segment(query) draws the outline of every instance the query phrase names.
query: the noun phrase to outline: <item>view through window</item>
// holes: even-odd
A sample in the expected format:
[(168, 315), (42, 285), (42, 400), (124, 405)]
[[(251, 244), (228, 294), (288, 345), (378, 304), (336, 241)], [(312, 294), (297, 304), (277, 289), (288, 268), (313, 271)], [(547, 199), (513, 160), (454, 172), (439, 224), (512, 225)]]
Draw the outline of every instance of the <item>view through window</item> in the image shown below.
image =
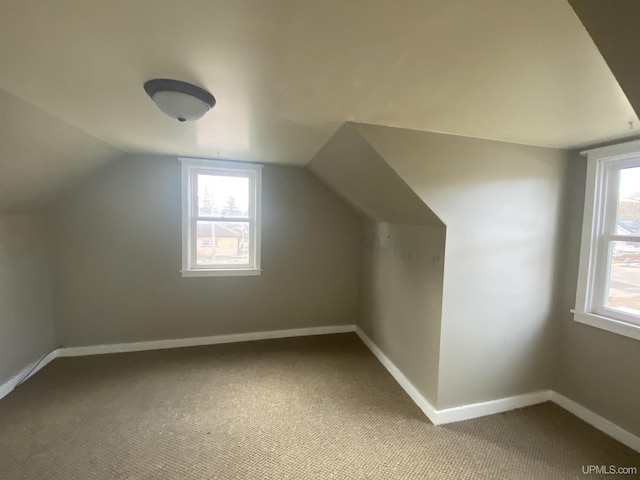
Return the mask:
[(248, 177), (207, 174), (197, 174), (197, 208), (196, 265), (249, 265), (250, 238), (249, 207), (249, 181)]
[(622, 168), (617, 171), (618, 178), (613, 184), (618, 184), (617, 193), (613, 198), (616, 203), (615, 208), (615, 235), (610, 239), (609, 248), (609, 264), (607, 270), (606, 295), (604, 307), (640, 317), (640, 242), (635, 241), (640, 234), (640, 166), (626, 168)]

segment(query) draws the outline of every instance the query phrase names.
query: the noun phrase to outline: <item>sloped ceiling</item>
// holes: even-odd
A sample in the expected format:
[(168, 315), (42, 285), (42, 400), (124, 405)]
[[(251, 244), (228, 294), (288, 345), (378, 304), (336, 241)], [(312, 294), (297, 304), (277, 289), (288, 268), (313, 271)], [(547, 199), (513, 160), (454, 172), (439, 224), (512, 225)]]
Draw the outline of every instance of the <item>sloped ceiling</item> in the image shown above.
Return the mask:
[(441, 221), (412, 189), (408, 186), (362, 136), (354, 124), (346, 123), (323, 147), (313, 158), (307, 166), (314, 174), (364, 216), (378, 222), (418, 225), (444, 225)]
[(640, 2), (629, 0), (624, 1), (580, 0), (568, 0), (591, 36), (625, 93), (636, 112), (640, 111), (640, 63), (637, 58), (640, 44), (638, 33), (638, 28), (640, 24)]
[[(0, 3), (0, 88), (23, 103), (25, 109), (35, 108), (123, 152), (197, 156), (305, 165), (346, 120), (544, 146), (571, 147), (629, 134), (628, 122), (638, 119), (609, 69), (568, 3), (558, 0), (405, 0), (336, 0), (314, 1), (286, 0), (64, 0), (5, 0)], [(168, 77), (195, 83), (210, 90), (219, 102), (200, 122), (181, 124), (161, 114), (142, 89), (145, 79)], [(67, 141), (59, 152), (46, 142), (46, 127), (33, 123), (27, 130), (31, 139), (52, 154), (29, 158), (32, 169), (55, 167), (61, 176), (69, 166), (59, 162), (75, 144)], [(0, 131), (0, 143), (12, 143), (14, 131)], [(23, 190), (27, 197), (45, 194), (34, 185)], [(88, 165), (102, 154), (85, 152)]]
[(123, 154), (119, 150), (52, 116), (0, 89), (0, 213), (18, 213), (40, 209), (61, 191), (95, 168)]

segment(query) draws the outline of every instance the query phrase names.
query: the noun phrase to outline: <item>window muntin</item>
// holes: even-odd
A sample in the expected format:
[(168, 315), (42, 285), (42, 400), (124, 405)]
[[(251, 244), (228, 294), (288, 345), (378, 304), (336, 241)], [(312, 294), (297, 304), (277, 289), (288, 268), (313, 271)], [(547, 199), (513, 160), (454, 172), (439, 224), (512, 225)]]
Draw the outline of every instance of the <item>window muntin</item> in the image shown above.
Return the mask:
[(261, 165), (228, 162), (186, 159), (181, 159), (183, 175), (183, 276), (260, 275), (260, 205)]

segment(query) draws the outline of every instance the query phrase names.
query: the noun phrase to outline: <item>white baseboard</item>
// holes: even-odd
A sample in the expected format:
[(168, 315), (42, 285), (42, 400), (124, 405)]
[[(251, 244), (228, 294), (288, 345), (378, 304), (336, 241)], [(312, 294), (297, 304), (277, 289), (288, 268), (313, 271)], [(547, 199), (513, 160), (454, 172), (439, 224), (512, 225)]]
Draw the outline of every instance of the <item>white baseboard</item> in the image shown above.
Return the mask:
[(25, 367), (16, 375), (4, 383), (0, 385), (0, 399), (3, 398), (14, 390), (18, 384), (28, 379), (53, 360), (58, 357), (58, 349), (51, 352), (41, 359), (32, 362)]
[(376, 344), (357, 326), (356, 333), (361, 339), (434, 425), (440, 425), (462, 421), (512, 410), (550, 401), (623, 444), (640, 453), (640, 438), (588, 409), (552, 390), (545, 390), (483, 402), (438, 410), (423, 396)]
[(438, 410), (425, 398), (390, 359), (386, 355), (360, 328), (356, 326), (356, 333), (365, 344), (435, 426), (471, 419), (524, 407), (544, 402), (550, 400), (552, 393), (548, 390), (489, 401)]
[(542, 403), (551, 400), (552, 394), (552, 390), (543, 390), (534, 392), (482, 402), (437, 410), (437, 416), (438, 424), (444, 424), (457, 422), (508, 411)]
[(433, 424), (438, 424), (437, 411), (431, 404), (416, 388), (411, 382), (395, 365), (386, 355), (360, 328), (356, 326), (355, 331), (358, 336), (380, 362), (389, 372)]
[(51, 352), (39, 362), (32, 362), (11, 379), (0, 385), (0, 399), (8, 395), (37, 363), (36, 367), (25, 379), (30, 377), (57, 357), (69, 357), (142, 351), (209, 345), (270, 339), (294, 337), (354, 332), (356, 325), (338, 325), (336, 326), (313, 327), (307, 328), (279, 330), (215, 336), (130, 343), (60, 348)]
[(595, 413), (572, 400), (557, 392), (552, 390), (551, 401), (582, 420), (587, 423), (632, 449), (640, 453), (640, 437), (637, 436), (627, 431), (610, 421)]
[(564, 396), (552, 390), (546, 390), (500, 399), (438, 410), (427, 400), (385, 354), (360, 328), (353, 325), (318, 327), (257, 332), (216, 336), (118, 344), (60, 348), (48, 354), (40, 361), (33, 362), (12, 378), (0, 386), (0, 399), (9, 394), (28, 372), (27, 379), (56, 358), (176, 348), (293, 337), (355, 332), (364, 343), (435, 426), (503, 412), (536, 404), (551, 401), (596, 428), (634, 450), (640, 452), (640, 438)]
[(307, 328), (255, 332), (214, 336), (152, 341), (129, 343), (61, 348), (57, 356), (64, 357), (69, 357), (117, 353), (131, 352), (200, 346), (281, 338), (330, 334), (351, 332), (355, 331), (355, 325), (340, 325), (336, 326), (316, 327)]

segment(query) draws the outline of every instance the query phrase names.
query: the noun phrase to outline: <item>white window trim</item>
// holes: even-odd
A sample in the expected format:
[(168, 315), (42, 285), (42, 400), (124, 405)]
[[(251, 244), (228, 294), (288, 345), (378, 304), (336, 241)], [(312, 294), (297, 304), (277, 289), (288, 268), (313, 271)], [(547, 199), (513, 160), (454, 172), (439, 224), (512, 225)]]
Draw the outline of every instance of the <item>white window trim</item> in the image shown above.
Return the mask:
[[(183, 277), (253, 276), (261, 275), (261, 191), (262, 165), (250, 163), (188, 158), (177, 158), (181, 162), (182, 174), (182, 268), (181, 273)], [(250, 215), (249, 219), (254, 237), (250, 243), (249, 266), (221, 266), (209, 267), (197, 266), (193, 260), (193, 253), (195, 249), (196, 238), (193, 236), (195, 220), (192, 214), (196, 191), (191, 184), (194, 173), (208, 170), (240, 175), (249, 174), (255, 179), (250, 184), (250, 194), (249, 205)], [(230, 218), (229, 221), (248, 221), (244, 218), (239, 219)]]
[[(640, 140), (622, 144), (594, 149), (581, 153), (587, 156), (587, 172), (583, 223), (576, 300), (576, 307), (573, 311), (575, 321), (621, 335), (640, 340), (640, 327), (637, 318), (627, 317), (618, 311), (613, 312), (602, 305), (602, 300), (595, 293), (604, 291), (604, 275), (597, 276), (595, 272), (604, 270), (609, 252), (604, 252), (606, 241), (599, 244), (597, 239), (605, 234), (605, 220), (616, 216), (611, 211), (614, 202), (605, 202), (606, 197), (618, 192), (606, 191), (609, 185), (608, 176), (609, 166), (614, 163), (637, 163), (640, 158)], [(635, 237), (626, 237), (624, 240), (635, 241)], [(609, 239), (615, 240), (616, 235), (608, 235)], [(605, 211), (608, 204), (609, 212)]]

